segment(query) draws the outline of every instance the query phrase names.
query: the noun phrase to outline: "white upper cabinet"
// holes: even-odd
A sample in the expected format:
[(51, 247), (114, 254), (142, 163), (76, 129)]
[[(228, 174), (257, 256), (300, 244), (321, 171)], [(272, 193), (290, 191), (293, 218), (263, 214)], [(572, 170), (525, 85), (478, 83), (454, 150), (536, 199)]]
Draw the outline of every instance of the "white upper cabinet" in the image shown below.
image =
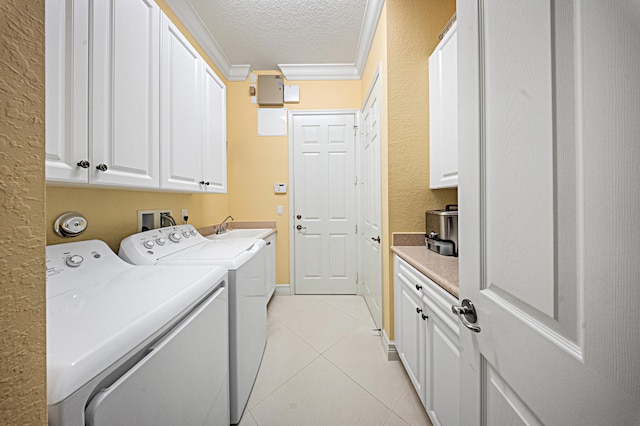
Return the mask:
[(46, 100), (45, 104), (46, 126), (45, 136), (46, 142), (46, 178), (51, 181), (68, 182), (88, 182), (89, 155), (88, 150), (88, 44), (89, 35), (88, 24), (88, 3), (81, 1), (45, 1), (45, 72)]
[(430, 108), (430, 188), (434, 189), (441, 188), (458, 187), (458, 134), (457, 47), (457, 26), (454, 22), (429, 59), (429, 86)]
[(199, 54), (173, 23), (163, 13), (161, 23), (162, 32), (161, 77), (161, 162), (161, 187), (165, 189), (183, 190), (195, 192), (200, 190), (202, 178), (201, 152), (202, 148), (202, 117), (201, 113), (202, 67)]
[(227, 193), (226, 141), (226, 88), (224, 84), (211, 68), (203, 62), (203, 115), (202, 126), (203, 130), (202, 151), (202, 175), (204, 183), (203, 188), (206, 192)]
[(195, 192), (226, 192), (226, 88), (224, 84), (172, 22), (164, 14), (162, 18), (161, 87), (161, 99), (160, 112), (162, 120), (161, 135), (161, 188), (175, 190)]
[(46, 1), (46, 181), (196, 192), (226, 192), (226, 89), (224, 84), (205, 62), (194, 48), (152, 0), (96, 0), (90, 3), (71, 0)]
[(90, 116), (91, 132), (91, 166), (89, 170), (89, 178), (92, 183), (134, 187), (159, 188), (159, 111), (158, 96), (159, 74), (159, 29), (160, 9), (153, 0), (97, 0), (93, 3), (91, 57), (91, 112)]

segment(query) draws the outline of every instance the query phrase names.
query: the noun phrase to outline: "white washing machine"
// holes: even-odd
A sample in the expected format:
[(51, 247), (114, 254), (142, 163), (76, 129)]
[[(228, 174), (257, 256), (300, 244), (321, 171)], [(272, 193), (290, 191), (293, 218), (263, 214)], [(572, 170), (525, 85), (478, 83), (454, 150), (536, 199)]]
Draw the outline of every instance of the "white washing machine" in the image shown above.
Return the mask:
[(224, 268), (200, 267), (164, 267), (132, 266), (121, 259), (102, 241), (94, 240), (47, 246), (47, 397), (49, 425), (79, 426), (90, 425), (229, 425), (228, 346), (228, 303), (227, 274)]
[(156, 229), (135, 234), (121, 241), (119, 253), (120, 257), (135, 265), (215, 265), (222, 266), (228, 270), (229, 277), (230, 409), (231, 424), (238, 424), (245, 408), (259, 368), (266, 343), (267, 333), (267, 318), (264, 291), (266, 280), (266, 260), (265, 241), (256, 239), (244, 238), (209, 240), (198, 233), (192, 225), (179, 225), (179, 226)]

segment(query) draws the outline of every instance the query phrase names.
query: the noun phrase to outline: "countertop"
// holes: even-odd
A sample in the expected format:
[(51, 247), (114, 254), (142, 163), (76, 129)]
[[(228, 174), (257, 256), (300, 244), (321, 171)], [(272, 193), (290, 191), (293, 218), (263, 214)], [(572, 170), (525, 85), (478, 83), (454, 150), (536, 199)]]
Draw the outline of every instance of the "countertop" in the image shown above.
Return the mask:
[(424, 243), (424, 234), (394, 234), (393, 243), (391, 250), (400, 257), (455, 297), (459, 299), (459, 285), (458, 258), (453, 256), (444, 256), (427, 249)]

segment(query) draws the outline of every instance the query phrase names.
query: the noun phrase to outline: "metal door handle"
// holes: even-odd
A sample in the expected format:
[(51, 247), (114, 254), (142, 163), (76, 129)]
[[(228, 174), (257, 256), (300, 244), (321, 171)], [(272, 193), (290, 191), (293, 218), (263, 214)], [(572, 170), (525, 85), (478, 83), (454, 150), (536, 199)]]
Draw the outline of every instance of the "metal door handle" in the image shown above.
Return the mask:
[(298, 230), (302, 230), (307, 228), (305, 227), (304, 227), (301, 225), (297, 225), (296, 228)]
[(472, 302), (468, 299), (464, 299), (461, 306), (452, 305), (452, 312), (458, 315), (463, 325), (474, 332), (478, 333), (482, 330), (478, 325), (474, 324), (477, 322), (477, 314), (474, 306)]

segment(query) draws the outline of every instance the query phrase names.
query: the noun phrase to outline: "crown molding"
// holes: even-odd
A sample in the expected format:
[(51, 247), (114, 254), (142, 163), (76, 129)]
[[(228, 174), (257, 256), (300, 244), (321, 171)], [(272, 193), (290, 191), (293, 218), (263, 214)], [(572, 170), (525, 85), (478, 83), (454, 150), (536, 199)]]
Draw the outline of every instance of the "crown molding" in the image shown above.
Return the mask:
[(277, 64), (286, 79), (291, 81), (300, 80), (356, 80), (360, 79), (360, 75), (354, 64)]
[(179, 0), (165, 0), (167, 4), (185, 27), (191, 34), (220, 71), (227, 81), (243, 81), (247, 79), (251, 70), (250, 65), (232, 65), (218, 44), (209, 31), (208, 31), (189, 1)]
[(366, 5), (365, 14), (358, 44), (358, 47), (356, 55), (355, 64), (359, 76), (362, 76), (375, 34), (384, 4), (384, 0), (368, 0)]

